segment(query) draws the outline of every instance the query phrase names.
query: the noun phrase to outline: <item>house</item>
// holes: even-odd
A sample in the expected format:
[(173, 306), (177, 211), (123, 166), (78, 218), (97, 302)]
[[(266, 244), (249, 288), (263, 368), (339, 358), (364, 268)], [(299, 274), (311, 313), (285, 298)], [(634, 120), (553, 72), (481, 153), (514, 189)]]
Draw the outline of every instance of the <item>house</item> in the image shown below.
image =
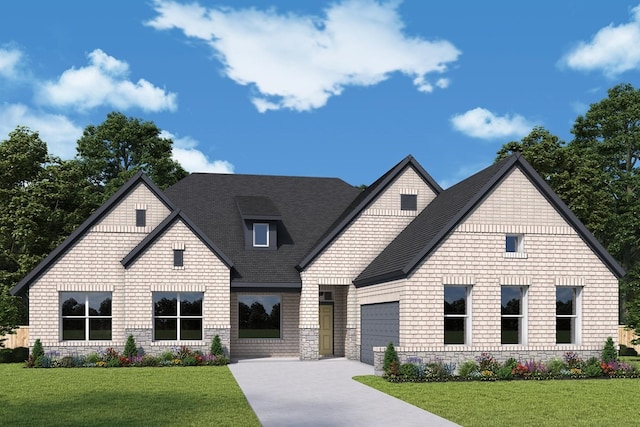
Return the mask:
[(341, 356), (373, 364), (380, 370), (385, 344), (393, 341), (400, 356), (460, 362), (490, 351), (497, 359), (548, 359), (573, 350), (585, 358), (599, 355), (607, 337), (617, 337), (618, 280), (625, 272), (518, 153), (444, 191), (410, 155), (362, 191), (339, 179), (194, 173), (162, 192), (144, 174), (138, 173), (11, 291), (29, 297), (31, 346), (38, 337), (46, 349), (64, 354), (82, 354), (108, 347), (123, 348), (130, 333), (147, 353), (156, 354), (181, 344), (206, 352), (214, 335), (218, 335), (232, 358), (290, 356), (311, 360), (327, 356)]

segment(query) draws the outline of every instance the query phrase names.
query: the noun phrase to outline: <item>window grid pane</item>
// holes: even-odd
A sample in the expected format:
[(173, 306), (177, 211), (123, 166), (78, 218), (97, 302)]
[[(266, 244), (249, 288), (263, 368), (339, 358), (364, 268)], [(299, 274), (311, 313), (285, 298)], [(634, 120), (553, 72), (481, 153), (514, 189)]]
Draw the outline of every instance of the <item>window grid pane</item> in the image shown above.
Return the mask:
[(112, 322), (111, 318), (112, 310), (111, 292), (60, 292), (60, 299), (61, 327), (61, 336), (63, 341), (70, 340), (80, 341), (107, 340), (112, 340)]
[(156, 292), (153, 294), (154, 306), (154, 341), (199, 340), (203, 340), (203, 335), (202, 327), (203, 323), (202, 314), (203, 293), (199, 292), (188, 293), (162, 292)]

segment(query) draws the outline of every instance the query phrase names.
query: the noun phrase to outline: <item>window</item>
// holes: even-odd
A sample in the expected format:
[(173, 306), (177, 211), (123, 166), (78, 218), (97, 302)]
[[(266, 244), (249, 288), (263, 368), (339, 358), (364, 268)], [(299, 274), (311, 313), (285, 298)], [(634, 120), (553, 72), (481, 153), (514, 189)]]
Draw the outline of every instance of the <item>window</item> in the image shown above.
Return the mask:
[(281, 338), (281, 297), (277, 295), (255, 296), (245, 295), (238, 296), (239, 330), (239, 338)]
[(136, 209), (136, 227), (146, 227), (146, 209)]
[(175, 340), (202, 340), (203, 318), (202, 313), (203, 293), (197, 292), (183, 292), (179, 293), (171, 292), (153, 292), (154, 316), (154, 341)]
[(112, 340), (112, 307), (111, 292), (60, 292), (60, 301), (62, 321), (62, 340)]
[(184, 249), (174, 249), (173, 252), (174, 263), (174, 267), (183, 267), (184, 265)]
[(501, 344), (525, 344), (526, 340), (526, 287), (521, 287), (503, 286), (501, 290)]
[(520, 253), (524, 252), (523, 249), (523, 235), (511, 234), (513, 235), (506, 235), (506, 247), (505, 251), (508, 253)]
[(460, 286), (445, 286), (444, 291), (444, 344), (466, 344), (470, 341), (468, 337), (470, 326), (470, 308), (468, 304), (470, 293), (470, 287)]
[(578, 344), (580, 341), (580, 315), (581, 309), (580, 304), (581, 288), (573, 287), (556, 287), (556, 343), (561, 344)]
[(263, 223), (253, 223), (253, 247), (269, 247), (269, 224)]
[(413, 194), (401, 194), (401, 210), (414, 211), (418, 210), (417, 209), (417, 195)]

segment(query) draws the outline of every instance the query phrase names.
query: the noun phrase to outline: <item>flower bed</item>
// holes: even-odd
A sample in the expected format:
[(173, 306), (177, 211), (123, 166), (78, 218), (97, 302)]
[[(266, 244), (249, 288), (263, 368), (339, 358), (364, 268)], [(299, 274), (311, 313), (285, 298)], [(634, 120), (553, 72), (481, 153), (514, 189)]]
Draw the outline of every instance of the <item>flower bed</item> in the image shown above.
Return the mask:
[[(510, 359), (501, 364), (489, 353), (482, 353), (473, 360), (466, 361), (456, 368), (455, 364), (438, 361), (423, 362), (420, 358), (414, 357), (408, 358), (406, 362), (401, 364), (397, 359), (393, 359), (393, 346), (389, 362), (386, 365), (383, 377), (388, 381), (393, 382), (467, 381), (472, 380), (486, 381), (507, 380), (540, 380), (563, 379), (602, 378), (640, 378), (640, 366), (634, 366), (618, 360), (614, 351), (613, 355), (609, 349), (614, 343), (606, 344), (602, 359), (594, 358), (584, 361), (574, 352), (566, 352), (562, 359), (556, 358), (545, 362), (532, 360), (522, 361)], [(388, 353), (391, 348), (387, 347)]]
[(25, 364), (29, 368), (50, 368), (99, 367), (103, 368), (112, 367), (152, 367), (175, 366), (220, 366), (229, 364), (229, 358), (224, 355), (217, 336), (213, 340), (210, 353), (204, 354), (199, 351), (194, 351), (186, 346), (176, 347), (157, 356), (144, 354), (140, 349), (136, 348), (131, 336), (123, 353), (119, 353), (115, 348), (109, 348), (86, 355), (62, 356), (56, 353), (46, 353), (37, 339), (31, 354)]

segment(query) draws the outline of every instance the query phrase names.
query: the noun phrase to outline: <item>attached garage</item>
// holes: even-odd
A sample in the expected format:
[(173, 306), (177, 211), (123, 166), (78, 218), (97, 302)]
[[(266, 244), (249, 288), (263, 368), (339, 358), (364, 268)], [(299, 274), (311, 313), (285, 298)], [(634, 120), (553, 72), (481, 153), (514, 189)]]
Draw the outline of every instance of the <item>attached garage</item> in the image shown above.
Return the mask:
[(390, 341), (397, 346), (399, 342), (399, 301), (385, 303), (361, 305), (361, 343), (360, 358), (361, 362), (374, 365), (374, 358), (373, 347), (386, 347)]

